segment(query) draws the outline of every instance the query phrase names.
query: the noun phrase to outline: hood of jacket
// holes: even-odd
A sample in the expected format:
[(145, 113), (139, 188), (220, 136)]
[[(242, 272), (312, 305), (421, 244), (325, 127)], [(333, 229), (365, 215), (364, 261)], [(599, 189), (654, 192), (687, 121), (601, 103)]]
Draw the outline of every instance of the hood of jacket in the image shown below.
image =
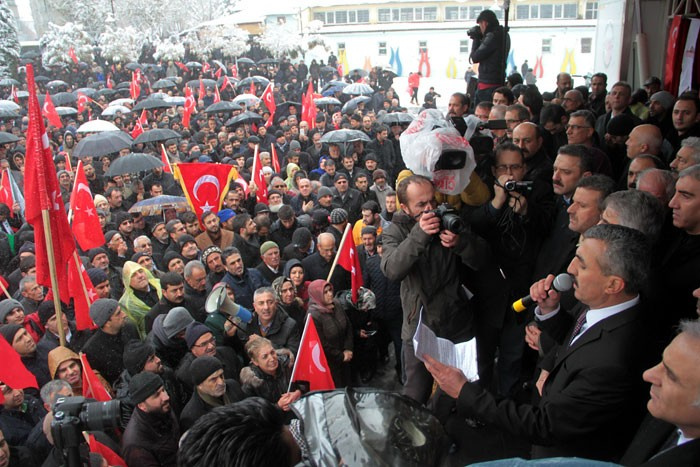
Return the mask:
[(64, 362), (70, 360), (75, 360), (80, 362), (80, 357), (73, 351), (65, 347), (59, 346), (49, 352), (48, 357), (48, 363), (49, 371), (51, 378), (55, 379), (57, 370), (60, 365)]

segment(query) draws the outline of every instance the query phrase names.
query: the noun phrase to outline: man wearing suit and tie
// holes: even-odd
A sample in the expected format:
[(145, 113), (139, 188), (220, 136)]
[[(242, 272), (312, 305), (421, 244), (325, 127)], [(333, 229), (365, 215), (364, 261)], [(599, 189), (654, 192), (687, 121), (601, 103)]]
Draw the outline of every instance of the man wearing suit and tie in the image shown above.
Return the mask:
[[(506, 435), (516, 436), (532, 444), (532, 458), (572, 456), (611, 461), (619, 460), (635, 432), (642, 417), (645, 391), (641, 375), (650, 362), (645, 356), (648, 343), (642, 320), (639, 293), (644, 287), (649, 273), (649, 248), (643, 234), (633, 229), (615, 225), (597, 225), (586, 231), (568, 270), (574, 279), (575, 298), (580, 302), (575, 322), (561, 346), (553, 348), (543, 361), (543, 374), (538, 385), (542, 397), (534, 404), (525, 404), (509, 399), (498, 400), (474, 382), (469, 382), (458, 369), (447, 366), (427, 357), (426, 366), (445, 393), (457, 399), (457, 407), (460, 414), (478, 419)], [(566, 312), (559, 307), (559, 294), (550, 287), (555, 277), (551, 275), (531, 286), (531, 297), (537, 301), (536, 319), (544, 320)]]

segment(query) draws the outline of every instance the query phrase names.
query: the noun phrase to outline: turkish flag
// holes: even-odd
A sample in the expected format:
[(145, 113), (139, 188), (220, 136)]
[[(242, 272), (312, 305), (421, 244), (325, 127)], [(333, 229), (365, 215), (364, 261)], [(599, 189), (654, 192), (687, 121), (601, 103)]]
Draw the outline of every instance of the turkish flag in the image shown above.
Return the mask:
[(230, 67), (232, 75), (232, 77), (237, 78), (238, 76), (238, 69), (236, 65), (235, 64)]
[(130, 134), (133, 140), (134, 139), (135, 139), (140, 135), (144, 133), (144, 129), (142, 123), (138, 120), (137, 120)]
[(282, 173), (281, 172), (281, 167), (279, 161), (279, 160), (275, 146), (275, 144), (271, 144), (271, 161), (273, 170), (278, 174)]
[[(53, 245), (53, 258), (56, 266), (59, 295), (64, 303), (69, 302), (66, 268), (75, 248), (75, 243), (63, 204), (52, 158), (52, 153), (41, 116), (36, 91), (33, 66), (29, 64), (26, 69), (26, 75), (29, 92), (28, 109), (29, 124), (26, 135), (25, 187), (30, 187), (25, 202), (25, 214), (27, 222), (33, 226), (35, 241), (36, 275), (38, 284), (50, 287), (49, 259), (47, 249), (47, 235)], [(45, 232), (42, 211), (48, 212), (50, 232)]]
[(205, 95), (205, 87), (202, 79), (200, 77), (199, 82), (199, 90), (198, 99), (203, 99)]
[(143, 109), (141, 114), (138, 119), (138, 122), (141, 123), (142, 126), (146, 126), (148, 123), (148, 115), (146, 109)]
[(88, 433), (88, 443), (90, 452), (100, 454), (106, 460), (108, 465), (112, 467), (127, 467), (126, 461), (111, 449), (105, 445), (101, 443), (95, 439), (94, 435)]
[(293, 381), (305, 381), (309, 383), (311, 391), (335, 389), (334, 383), (316, 327), (313, 318), (309, 315), (307, 315), (305, 324), (299, 349), (290, 380)]
[(97, 294), (82, 262), (75, 251), (74, 255), (68, 266), (69, 294), (73, 298), (75, 315), (76, 326), (78, 330), (93, 329), (97, 329), (97, 327), (89, 316), (89, 309), (93, 302), (98, 299)]
[(105, 244), (105, 240), (93, 200), (93, 195), (91, 191), (83, 169), (82, 161), (79, 161), (77, 167), (75, 181), (70, 198), (70, 208), (73, 214), (72, 223), (72, 230), (79, 245), (83, 251), (103, 246)]
[(10, 217), (14, 218), (14, 211), (11, 209), (15, 202), (10, 183), (11, 174), (9, 173), (9, 169), (2, 170), (2, 175), (0, 178), (0, 203), (4, 203), (6, 205), (10, 208)]
[(163, 170), (164, 172), (171, 173), (173, 172), (172, 169), (167, 153), (163, 144), (161, 144), (161, 160), (164, 165)]
[(251, 80), (251, 84), (250, 86), (249, 93), (255, 96), (256, 94), (256, 87), (254, 81)]
[(19, 355), (11, 345), (4, 338), (0, 338), (0, 357), (2, 360), (2, 365), (0, 365), (0, 380), (9, 387), (13, 389), (22, 389), (30, 387), (38, 389), (39, 387), (35, 376), (24, 365)]
[(19, 100), (16, 87), (13, 84), (11, 88), (11, 93), (10, 97), (15, 103), (19, 103)]
[(47, 92), (43, 106), (42, 111), (43, 115), (48, 119), (49, 123), (57, 128), (62, 128), (63, 124), (56, 110), (49, 93)]
[(271, 82), (265, 89), (261, 96), (261, 97), (265, 104), (266, 108), (270, 111), (271, 115), (274, 115), (276, 108), (272, 86)]
[(194, 97), (193, 97), (191, 88), (187, 85), (185, 88), (185, 100), (183, 117), (182, 122), (183, 126), (189, 128), (190, 126), (190, 119), (196, 108), (196, 103)]
[(200, 221), (202, 213), (206, 211), (218, 212), (229, 189), (230, 181), (238, 177), (237, 171), (233, 166), (226, 164), (204, 163), (178, 163), (174, 170), (179, 173), (175, 178), (179, 180), (186, 197), (190, 205)]
[(311, 79), (308, 84), (307, 91), (302, 98), (302, 120), (306, 121), (311, 129), (315, 128), (315, 121), (317, 113), (315, 103), (313, 97), (313, 84)]
[(114, 85), (114, 83), (112, 79), (111, 78), (111, 74), (109, 74), (106, 79), (106, 87), (109, 89), (113, 89)]
[(259, 147), (257, 144), (255, 147), (253, 167), (253, 172), (251, 176), (251, 181), (255, 182), (256, 188), (257, 186), (256, 197), (257, 203), (261, 203), (268, 204), (268, 193), (267, 184), (264, 178), (263, 166), (262, 165), (259, 154)]
[(185, 72), (189, 72), (189, 68), (184, 64), (182, 62), (176, 61), (175, 60), (175, 65), (183, 71)]
[(85, 111), (87, 106), (89, 102), (89, 98), (84, 94), (78, 91), (77, 96), (77, 109), (79, 113), (81, 113)]
[(78, 64), (79, 62), (78, 58), (73, 47), (70, 47), (68, 53), (69, 56), (74, 63), (74, 64)]
[(359, 289), (363, 284), (362, 273), (360, 269), (360, 261), (351, 234), (349, 234), (350, 228), (350, 224), (347, 224), (345, 234), (338, 250), (338, 255), (337, 264), (347, 270), (351, 275), (351, 281), (352, 299), (353, 303), (357, 303), (357, 293)]
[(132, 78), (129, 89), (130, 89), (130, 96), (134, 101), (139, 97), (141, 89), (140, 90), (139, 80), (138, 73), (139, 75), (138, 69), (136, 72), (132, 72)]
[(215, 93), (213, 102), (216, 103), (220, 102), (221, 100), (220, 92), (219, 91), (218, 87), (215, 86), (214, 89)]
[(83, 383), (82, 387), (83, 397), (96, 399), (97, 401), (104, 402), (112, 400), (112, 398), (102, 384), (93, 370), (85, 354), (80, 353), (80, 358), (82, 365), (82, 371)]
[(222, 75), (223, 70), (222, 68), (218, 68), (214, 75), (216, 75), (215, 76), (217, 80), (221, 78), (221, 73)]
[(209, 63), (205, 61), (203, 64), (202, 71), (204, 74), (208, 73), (211, 71), (211, 67)]

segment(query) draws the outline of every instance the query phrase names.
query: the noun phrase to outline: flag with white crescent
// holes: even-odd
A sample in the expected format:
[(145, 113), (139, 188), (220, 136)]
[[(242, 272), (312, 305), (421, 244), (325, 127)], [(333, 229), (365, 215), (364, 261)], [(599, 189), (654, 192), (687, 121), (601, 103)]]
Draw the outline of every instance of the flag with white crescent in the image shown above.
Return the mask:
[(79, 161), (76, 170), (75, 182), (70, 197), (70, 209), (73, 214), (72, 219), (72, 231), (80, 247), (84, 251), (105, 245), (105, 240), (96, 210), (91, 191), (84, 172), (82, 161)]
[(338, 254), (337, 264), (346, 270), (351, 274), (351, 297), (353, 303), (357, 303), (357, 297), (359, 289), (363, 284), (363, 279), (360, 267), (359, 255), (358, 254), (351, 234), (349, 234), (350, 226), (349, 223), (346, 227), (346, 233), (343, 237), (342, 243), (338, 248)]
[(231, 180), (238, 178), (238, 172), (233, 166), (226, 164), (204, 163), (179, 163), (174, 168), (176, 173), (175, 178), (179, 180), (189, 204), (201, 222), (201, 215), (206, 211), (218, 212), (228, 191)]
[(313, 318), (308, 313), (299, 348), (290, 381), (302, 381), (309, 382), (310, 391), (335, 389), (334, 383), (320, 339)]

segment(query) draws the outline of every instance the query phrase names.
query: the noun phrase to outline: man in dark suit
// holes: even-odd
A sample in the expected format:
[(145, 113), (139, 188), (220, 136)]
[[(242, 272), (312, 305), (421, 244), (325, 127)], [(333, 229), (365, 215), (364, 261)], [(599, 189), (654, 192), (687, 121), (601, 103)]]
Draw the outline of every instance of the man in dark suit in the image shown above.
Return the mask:
[[(641, 374), (648, 364), (645, 354), (647, 342), (640, 314), (639, 292), (645, 285), (649, 270), (649, 250), (646, 239), (641, 232), (617, 225), (597, 225), (586, 232), (568, 269), (574, 280), (575, 297), (583, 305), (574, 325), (562, 344), (545, 357), (542, 367), (547, 369), (537, 383), (542, 397), (534, 404), (523, 404), (511, 399), (498, 400), (474, 382), (468, 382), (461, 371), (426, 356), (426, 366), (445, 393), (456, 399), (459, 413), (482, 421), (506, 435), (515, 436), (532, 444), (532, 458), (574, 456), (605, 460), (618, 460), (639, 424), (644, 396)], [(545, 320), (565, 311), (559, 307), (560, 295), (550, 287), (555, 276), (551, 275), (531, 286), (530, 296), (539, 303), (536, 311), (537, 319)], [(492, 459), (499, 454), (488, 453)]]
[(644, 380), (651, 383), (651, 397), (647, 405), (650, 414), (644, 421), (620, 462), (624, 465), (665, 466), (676, 465), (698, 465), (700, 461), (700, 383), (700, 320), (682, 321), (679, 334), (664, 351), (662, 361), (645, 372), (643, 376)]

